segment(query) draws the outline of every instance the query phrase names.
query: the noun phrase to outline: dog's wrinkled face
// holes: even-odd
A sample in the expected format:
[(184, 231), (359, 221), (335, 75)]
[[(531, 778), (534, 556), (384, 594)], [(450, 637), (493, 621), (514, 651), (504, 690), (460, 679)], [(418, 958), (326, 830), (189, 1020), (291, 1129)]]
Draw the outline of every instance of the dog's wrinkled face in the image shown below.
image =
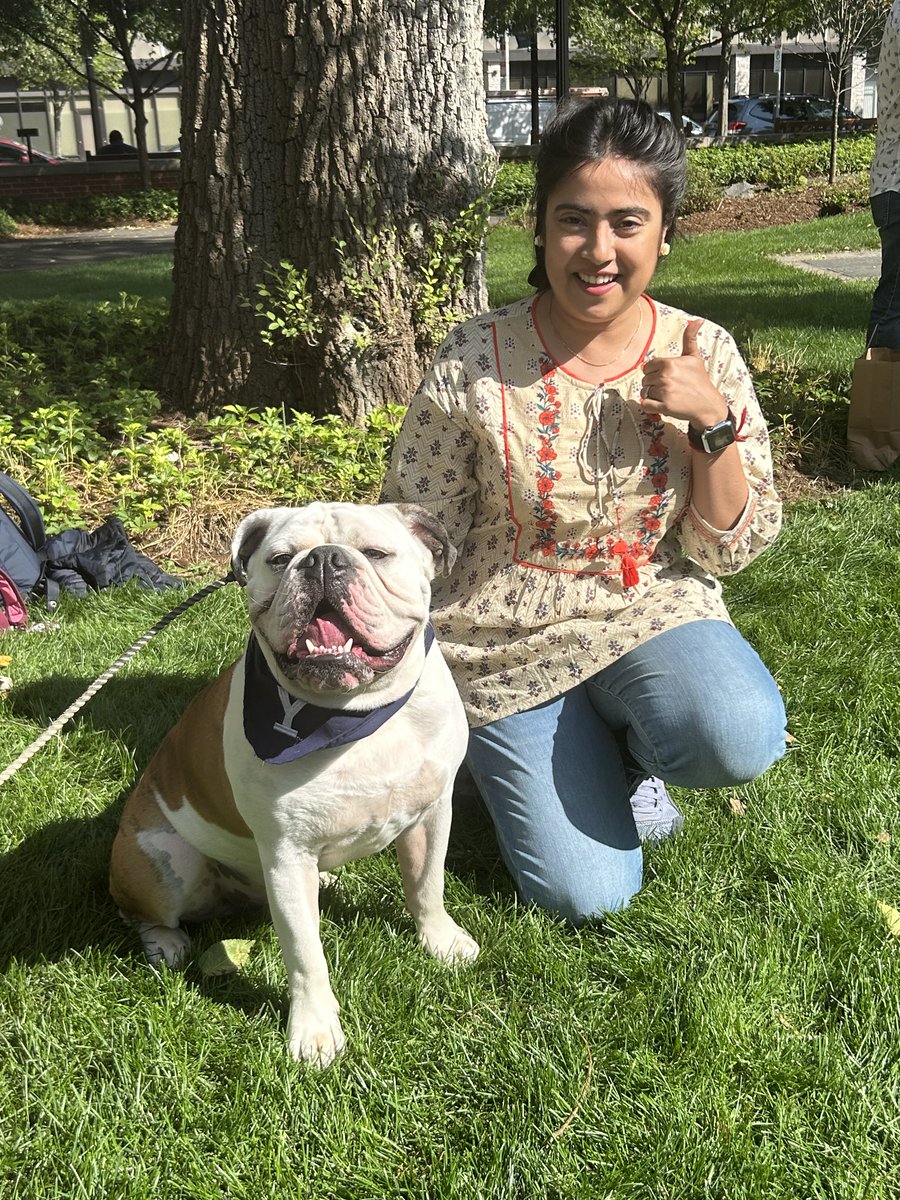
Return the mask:
[(403, 505), (314, 504), (301, 508), (262, 509), (248, 516), (239, 526), (233, 542), (233, 566), (239, 581), (246, 583), (250, 619), (267, 659), (285, 686), (292, 692), (345, 693), (368, 687), (399, 666), (427, 622), (430, 600), (430, 582), (438, 565), (449, 570), (454, 554), (442, 526), (422, 508)]

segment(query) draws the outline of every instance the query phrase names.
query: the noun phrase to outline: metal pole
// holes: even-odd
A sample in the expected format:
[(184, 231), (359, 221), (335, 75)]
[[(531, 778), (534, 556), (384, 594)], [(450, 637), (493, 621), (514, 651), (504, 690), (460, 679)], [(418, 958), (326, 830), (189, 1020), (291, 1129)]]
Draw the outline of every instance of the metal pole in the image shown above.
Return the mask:
[(541, 131), (540, 112), (539, 63), (538, 40), (539, 32), (536, 12), (532, 19), (530, 34), (531, 39), (530, 56), (531, 115), (531, 145), (539, 144)]
[(556, 93), (557, 105), (561, 104), (569, 95), (569, 9), (568, 0), (557, 0), (556, 7)]

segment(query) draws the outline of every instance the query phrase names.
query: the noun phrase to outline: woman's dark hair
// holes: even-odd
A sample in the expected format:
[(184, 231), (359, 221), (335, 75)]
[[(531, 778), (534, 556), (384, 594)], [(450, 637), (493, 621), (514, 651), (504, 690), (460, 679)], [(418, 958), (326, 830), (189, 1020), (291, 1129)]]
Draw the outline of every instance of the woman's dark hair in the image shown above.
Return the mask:
[[(675, 219), (685, 188), (686, 160), (684, 140), (670, 121), (658, 116), (647, 102), (621, 99), (598, 99), (587, 101), (572, 99), (564, 102), (543, 131), (537, 156), (532, 206), (535, 236), (542, 237), (545, 231), (547, 203), (551, 193), (562, 180), (578, 169), (614, 157), (632, 162), (644, 169), (650, 185), (660, 201), (667, 240), (671, 240)], [(529, 276), (529, 283), (540, 291), (549, 287), (542, 246), (535, 246), (536, 265)]]

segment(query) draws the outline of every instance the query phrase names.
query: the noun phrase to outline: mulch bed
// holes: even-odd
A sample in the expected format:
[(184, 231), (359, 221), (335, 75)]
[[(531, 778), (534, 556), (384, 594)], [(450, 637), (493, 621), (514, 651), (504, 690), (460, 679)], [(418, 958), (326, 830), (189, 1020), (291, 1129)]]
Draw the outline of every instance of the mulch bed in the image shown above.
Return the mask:
[(829, 185), (824, 182), (817, 182), (798, 192), (776, 192), (762, 191), (744, 198), (724, 198), (718, 208), (679, 218), (677, 227), (681, 233), (696, 234), (715, 232), (735, 232), (812, 220), (819, 218), (821, 198)]

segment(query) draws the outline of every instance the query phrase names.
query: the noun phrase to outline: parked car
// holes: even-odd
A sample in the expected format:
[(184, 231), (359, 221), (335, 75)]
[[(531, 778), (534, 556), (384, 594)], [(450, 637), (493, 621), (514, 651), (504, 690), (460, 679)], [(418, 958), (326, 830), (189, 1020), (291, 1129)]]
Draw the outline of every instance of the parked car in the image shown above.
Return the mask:
[[(806, 124), (813, 128), (829, 128), (832, 119), (833, 101), (809, 95), (785, 93), (781, 96), (777, 121), (775, 117), (775, 108), (777, 97), (773, 94), (764, 94), (753, 96), (735, 96), (730, 98), (728, 108), (728, 133), (743, 134), (772, 132), (781, 126), (796, 122)], [(844, 105), (839, 105), (839, 115), (842, 126), (852, 125), (860, 122), (860, 118)], [(705, 134), (715, 136), (718, 132), (718, 108), (715, 108), (703, 127)]]
[[(29, 153), (26, 145), (7, 139), (0, 139), (0, 166), (7, 165), (29, 165)], [(32, 164), (49, 165), (61, 164), (64, 160), (36, 150), (32, 150), (31, 160)]]
[[(701, 125), (685, 115), (682, 115), (682, 123), (684, 131), (687, 136), (701, 136), (704, 131)], [(666, 110), (657, 110), (657, 115), (667, 120), (671, 121), (671, 113)]]

